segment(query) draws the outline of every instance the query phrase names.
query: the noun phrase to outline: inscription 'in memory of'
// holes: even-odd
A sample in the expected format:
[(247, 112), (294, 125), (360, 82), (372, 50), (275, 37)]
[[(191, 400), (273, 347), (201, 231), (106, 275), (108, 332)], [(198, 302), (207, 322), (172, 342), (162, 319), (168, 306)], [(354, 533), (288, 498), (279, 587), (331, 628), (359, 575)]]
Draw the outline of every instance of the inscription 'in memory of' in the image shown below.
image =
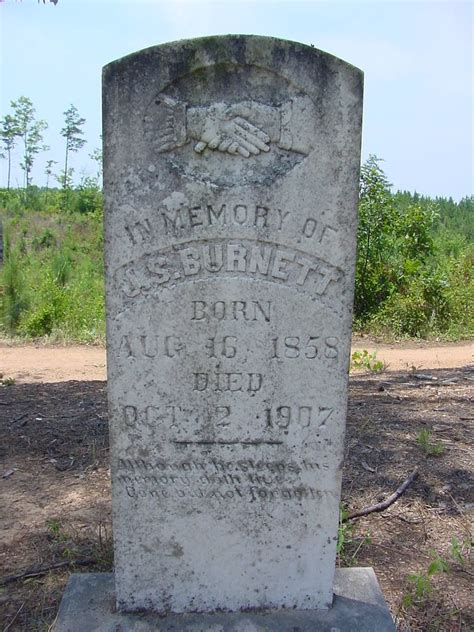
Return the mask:
[[(179, 202), (179, 208), (159, 208), (151, 217), (144, 217), (140, 220), (125, 224), (124, 228), (127, 235), (132, 244), (153, 243), (162, 235), (179, 237), (188, 233), (210, 228), (237, 227), (255, 229), (270, 229), (280, 232), (294, 222), (300, 222), (296, 232), (306, 241), (318, 244), (330, 244), (330, 240), (338, 233), (338, 229), (319, 218), (307, 217), (300, 220), (292, 212), (259, 204), (249, 204), (243, 203), (231, 204), (223, 203), (219, 208), (210, 204), (194, 206)], [(174, 206), (176, 202), (169, 200), (170, 206)], [(179, 198), (185, 196), (181, 194), (174, 194)], [(137, 211), (131, 210), (132, 214), (137, 215)]]

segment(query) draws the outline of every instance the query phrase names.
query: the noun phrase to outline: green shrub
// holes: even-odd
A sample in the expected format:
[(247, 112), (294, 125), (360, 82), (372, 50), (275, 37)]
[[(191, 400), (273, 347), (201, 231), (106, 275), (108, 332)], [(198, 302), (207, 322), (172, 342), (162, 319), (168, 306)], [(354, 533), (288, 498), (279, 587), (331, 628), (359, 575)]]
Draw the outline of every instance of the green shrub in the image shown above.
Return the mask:
[(79, 186), (76, 189), (73, 204), (74, 212), (83, 214), (94, 213), (102, 209), (102, 193), (95, 178), (88, 177), (83, 179)]
[(449, 276), (449, 282), (445, 292), (447, 304), (449, 305), (449, 317), (445, 327), (445, 331), (450, 339), (457, 339), (461, 337), (472, 337), (474, 333), (474, 248), (466, 251), (456, 260), (451, 261), (451, 268)]
[(351, 369), (364, 369), (373, 373), (380, 373), (385, 370), (386, 367), (382, 361), (376, 359), (376, 352), (370, 353), (365, 349), (361, 351), (354, 351), (351, 356)]
[(50, 228), (46, 228), (40, 236), (34, 237), (32, 241), (32, 245), (35, 250), (39, 250), (47, 248), (51, 248), (52, 246), (56, 244), (56, 239), (55, 235)]
[(41, 283), (35, 292), (28, 312), (24, 314), (18, 328), (19, 333), (34, 338), (50, 335), (54, 329), (64, 316), (66, 308), (66, 294), (63, 288), (58, 285), (50, 270), (44, 275)]
[(426, 312), (426, 304), (422, 290), (419, 286), (413, 285), (408, 294), (395, 294), (382, 304), (380, 311), (371, 319), (371, 324), (376, 331), (389, 330), (399, 337), (407, 336), (412, 337), (422, 337), (426, 335), (428, 327), (428, 320)]

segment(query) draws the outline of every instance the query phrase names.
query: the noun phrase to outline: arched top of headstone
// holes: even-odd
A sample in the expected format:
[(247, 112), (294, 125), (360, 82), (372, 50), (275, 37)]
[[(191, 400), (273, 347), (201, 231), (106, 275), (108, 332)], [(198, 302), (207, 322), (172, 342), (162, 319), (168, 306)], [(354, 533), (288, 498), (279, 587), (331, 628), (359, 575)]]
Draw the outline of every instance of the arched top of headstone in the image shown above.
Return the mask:
[(104, 66), (104, 77), (108, 78), (116, 72), (123, 71), (128, 65), (136, 68), (140, 63), (149, 64), (157, 55), (164, 61), (168, 61), (170, 76), (175, 77), (181, 68), (183, 75), (195, 71), (201, 67), (221, 63), (246, 64), (276, 67), (291, 63), (294, 56), (297, 66), (310, 59), (313, 66), (316, 58), (321, 66), (321, 72), (335, 68), (361, 78), (364, 74), (361, 70), (341, 59), (316, 47), (289, 40), (266, 36), (235, 34), (229, 34), (174, 41), (146, 48), (113, 61)]
[[(229, 187), (270, 183), (297, 166), (316, 150), (326, 145), (324, 137), (336, 139), (352, 109), (356, 112), (362, 96), (362, 72), (336, 57), (309, 46), (276, 38), (246, 35), (230, 35), (187, 40), (148, 48), (113, 62), (104, 68), (104, 106), (111, 115), (107, 120), (120, 122), (119, 115), (113, 116), (114, 107), (128, 114), (122, 125), (139, 124), (130, 130), (135, 140), (125, 148), (128, 153), (138, 146), (140, 157), (148, 156), (149, 164), (158, 163), (183, 176), (216, 186)], [(337, 116), (327, 115), (339, 111)]]

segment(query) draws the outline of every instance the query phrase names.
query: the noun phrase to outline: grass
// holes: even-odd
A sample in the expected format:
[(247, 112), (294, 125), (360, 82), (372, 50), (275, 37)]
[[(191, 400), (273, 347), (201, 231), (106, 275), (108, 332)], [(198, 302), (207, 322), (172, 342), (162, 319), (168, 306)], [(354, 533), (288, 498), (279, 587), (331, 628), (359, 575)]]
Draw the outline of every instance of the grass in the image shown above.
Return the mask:
[(426, 429), (422, 429), (418, 434), (416, 440), (418, 444), (422, 449), (426, 456), (441, 456), (444, 452), (444, 447), (441, 443), (432, 441), (432, 432)]
[(349, 567), (357, 564), (357, 557), (363, 547), (370, 545), (372, 540), (369, 532), (367, 532), (361, 537), (357, 537), (355, 534), (356, 529), (355, 525), (347, 520), (348, 511), (342, 504), (340, 510), (337, 545), (336, 546), (336, 551), (338, 558), (339, 566)]
[(94, 565), (99, 567), (100, 569), (109, 571), (113, 566), (113, 544), (110, 529), (106, 523), (100, 520), (95, 524), (91, 525), (85, 537), (69, 525), (65, 524), (58, 518), (51, 518), (46, 523), (52, 557), (73, 562), (82, 558), (90, 558), (94, 560)]
[(451, 556), (455, 562), (457, 562), (463, 569), (466, 564), (466, 558), (463, 549), (463, 544), (466, 549), (472, 549), (472, 542), (467, 542), (461, 543), (457, 537), (453, 536), (451, 540), (451, 545), (450, 550)]
[(104, 275), (102, 256), (102, 219), (100, 213), (65, 217), (60, 214), (29, 213), (27, 217), (12, 217), (4, 221), (5, 231), (5, 260), (0, 275), (1, 286), (0, 297), (0, 331), (3, 335), (31, 339), (41, 338), (53, 342), (69, 342), (90, 343), (103, 342), (105, 338)]
[[(429, 597), (435, 590), (432, 580), (435, 575), (441, 573), (450, 573), (451, 569), (448, 560), (440, 556), (437, 551), (432, 550), (431, 555), (432, 559), (427, 569), (413, 573), (408, 576), (408, 580), (411, 584), (411, 589), (404, 594), (402, 600), (402, 607), (406, 609), (413, 607), (424, 608)], [(460, 554), (459, 550), (453, 551), (451, 548), (451, 555), (456, 562)], [(457, 541), (454, 536), (452, 541)], [(461, 554), (462, 561), (464, 559)]]
[[(421, 609), (426, 608), (429, 598), (436, 590), (432, 579), (438, 574), (443, 573), (450, 574), (453, 569), (452, 564), (453, 562), (464, 570), (466, 563), (466, 557), (470, 552), (472, 548), (472, 542), (460, 542), (456, 535), (451, 537), (451, 544), (449, 552), (451, 560), (444, 558), (435, 550), (431, 550), (431, 560), (427, 569), (412, 573), (407, 578), (411, 585), (410, 589), (403, 595), (401, 606), (406, 610), (415, 607)], [(466, 556), (464, 550), (467, 550)]]

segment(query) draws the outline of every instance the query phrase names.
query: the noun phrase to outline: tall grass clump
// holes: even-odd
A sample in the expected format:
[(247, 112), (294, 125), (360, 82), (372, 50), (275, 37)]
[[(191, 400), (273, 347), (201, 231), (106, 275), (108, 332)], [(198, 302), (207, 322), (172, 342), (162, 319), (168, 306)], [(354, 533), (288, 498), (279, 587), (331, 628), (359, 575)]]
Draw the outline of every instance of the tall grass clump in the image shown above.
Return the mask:
[(29, 304), (26, 289), (26, 279), (17, 253), (11, 253), (5, 258), (2, 273), (2, 285), (0, 289), (0, 300), (1, 328), (5, 333), (10, 335), (15, 333), (23, 313), (27, 310)]
[(103, 342), (105, 335), (102, 247), (102, 213), (100, 207), (86, 214), (64, 213), (49, 210), (38, 212), (19, 213), (14, 205), (3, 215), (5, 254), (4, 265), (0, 267), (0, 329), (5, 335), (65, 342)]

